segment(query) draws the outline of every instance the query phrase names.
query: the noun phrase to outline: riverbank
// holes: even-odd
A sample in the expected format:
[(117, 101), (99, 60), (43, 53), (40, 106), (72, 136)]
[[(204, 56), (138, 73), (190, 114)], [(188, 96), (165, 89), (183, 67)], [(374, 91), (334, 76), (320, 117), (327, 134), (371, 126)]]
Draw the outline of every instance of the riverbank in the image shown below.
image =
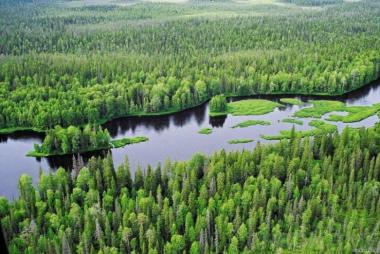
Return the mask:
[[(292, 99), (290, 97), (302, 96), (313, 97), (320, 99), (334, 99), (338, 100), (345, 99), (344, 97), (348, 96), (352, 93), (358, 92), (363, 89), (370, 86), (379, 83), (380, 79), (377, 79), (361, 86), (350, 90), (339, 93), (327, 94), (329, 93), (281, 93), (277, 92), (267, 93), (256, 93), (244, 95), (230, 94), (225, 94), (227, 99), (242, 97), (240, 98), (264, 97), (268, 97), (268, 99), (274, 97), (282, 97), (286, 99)], [(208, 98), (201, 102), (191, 106), (183, 109), (177, 108), (172, 108), (158, 112), (145, 112), (141, 111), (137, 112), (133, 112), (126, 115), (117, 116), (108, 118), (103, 118), (98, 120), (94, 124), (98, 125), (102, 125), (117, 119), (129, 117), (140, 117), (159, 116), (170, 115), (192, 109), (197, 107), (209, 101), (212, 96)], [(0, 135), (5, 135), (23, 131), (33, 131), (39, 133), (43, 133), (49, 130), (41, 127), (10, 127), (6, 128), (0, 129)], [(213, 117), (221, 116), (225, 116), (227, 113), (213, 114), (209, 115)], [(84, 124), (82, 125), (78, 125), (78, 127), (82, 127), (86, 125)]]
[[(222, 149), (227, 151), (248, 150), (254, 148), (256, 140), (262, 144), (276, 142), (263, 139), (259, 135), (277, 135), (282, 130), (291, 130), (293, 123), (282, 123), (282, 119), (291, 118), (295, 112), (310, 105), (306, 104), (299, 106), (286, 105), (286, 108), (261, 116), (231, 116), (216, 118), (210, 118), (208, 114), (208, 103), (204, 103), (196, 108), (168, 116), (144, 117), (133, 117), (121, 118), (102, 126), (110, 131), (111, 139), (120, 139), (125, 137), (144, 136), (149, 137), (149, 141), (133, 145), (128, 145), (122, 148), (84, 153), (82, 155), (85, 164), (92, 156), (101, 157), (110, 151), (114, 159), (114, 165), (120, 165), (124, 161), (127, 154), (133, 174), (138, 166), (145, 167), (159, 163), (164, 164), (167, 158), (171, 160), (184, 160), (197, 153), (211, 154)], [(41, 168), (48, 173), (60, 167), (70, 169), (73, 164), (72, 155), (52, 156), (45, 158), (38, 158), (25, 156), (33, 147), (35, 143), (40, 144), (45, 135), (27, 131), (9, 135), (0, 136), (0, 153), (3, 158), (7, 158), (0, 166), (0, 179), (2, 179), (0, 191), (6, 196), (10, 198), (17, 194), (18, 177), (24, 172), (37, 178)], [(380, 102), (380, 82), (343, 97), (336, 98), (350, 106), (369, 106)], [(339, 133), (348, 125), (355, 128), (363, 126), (371, 127), (380, 119), (375, 116), (356, 123), (348, 124), (341, 122), (330, 122), (338, 127)], [(231, 127), (247, 120), (257, 120), (270, 121), (271, 125), (264, 126), (258, 125), (245, 128), (231, 128)], [(296, 131), (306, 131), (314, 128), (309, 126), (310, 118), (302, 118), (304, 125), (296, 125)], [(243, 138), (254, 139), (252, 143), (229, 144), (228, 141)], [(204, 128), (212, 128), (214, 132), (210, 135), (202, 135), (197, 132)], [(304, 102), (311, 100), (320, 100), (320, 97), (297, 97)], [(263, 98), (278, 101), (278, 96), (260, 96), (255, 98)], [(243, 96), (236, 99), (244, 99)]]

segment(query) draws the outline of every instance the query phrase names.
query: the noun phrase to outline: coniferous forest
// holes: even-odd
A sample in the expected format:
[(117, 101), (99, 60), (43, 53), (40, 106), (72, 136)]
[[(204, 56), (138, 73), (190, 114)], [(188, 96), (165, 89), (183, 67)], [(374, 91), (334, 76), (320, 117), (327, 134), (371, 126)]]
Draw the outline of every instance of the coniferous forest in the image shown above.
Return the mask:
[(47, 129), (59, 125), (63, 126), (101, 123), (119, 116), (152, 114), (173, 112), (195, 106), (220, 93), (228, 95), (277, 94), (317, 94), (336, 95), (359, 88), (380, 76), (380, 3), (376, 0), (371, 0), (333, 5), (324, 5), (323, 9), (306, 9), (297, 5), (255, 5), (227, 3), (191, 2), (185, 5), (164, 3), (137, 3), (130, 6), (85, 6), (70, 5), (71, 1), (63, 2), (48, 1), (43, 3), (20, 0), (1, 1), (0, 38), (0, 130), (11, 132), (18, 129)]
[(199, 154), (186, 162), (168, 162), (155, 168), (148, 167), (144, 173), (140, 167), (133, 178), (126, 157), (125, 164), (114, 167), (111, 156), (104, 159), (91, 159), (85, 168), (68, 172), (61, 168), (55, 173), (47, 174), (41, 173), (38, 186), (34, 188), (30, 176), (24, 175), (19, 180), (20, 197), (11, 203), (4, 198), (0, 198), (0, 215), (5, 236), (9, 241), (9, 248), (12, 253), (271, 253), (350, 253), (363, 249), (370, 253), (376, 253), (380, 234), (380, 124), (373, 129), (354, 130), (346, 128), (341, 135), (337, 133), (302, 139), (296, 137), (273, 145), (257, 145), (253, 151), (234, 152), (228, 153), (222, 150), (209, 157)]
[[(165, 0), (161, 1), (85, 0), (0, 0), (0, 146), (20, 134), (17, 141), (25, 139), (29, 132), (43, 135), (30, 149), (29, 156), (42, 157), (70, 155), (73, 166), (40, 169), (38, 179), (23, 173), (18, 181), (18, 192), (11, 199), (0, 193), (0, 223), (9, 253), (115, 254), (120, 253), (178, 254), (244, 253), (380, 253), (380, 108), (378, 98), (353, 102), (346, 96), (380, 80), (380, 0), (349, 1), (345, 0)], [(198, 135), (186, 137), (186, 132), (172, 133), (178, 140), (178, 153), (197, 142), (212, 142), (214, 137), (221, 139), (221, 129), (227, 117), (250, 116), (226, 127), (237, 136), (225, 143), (237, 147), (244, 144), (244, 149), (230, 150), (220, 149), (209, 154), (197, 153), (185, 160), (171, 160), (153, 165), (131, 167), (128, 155), (122, 164), (115, 164), (111, 150), (131, 144), (147, 142), (151, 137), (139, 136), (127, 137), (126, 133), (151, 134), (156, 145), (152, 150), (142, 146), (139, 151), (153, 154), (172, 144), (159, 125), (179, 127), (187, 124), (184, 117), (161, 119), (156, 117), (157, 126), (145, 119), (179, 112), (190, 115), (190, 110), (207, 104), (207, 125), (200, 125), (204, 118), (191, 115), (198, 123), (191, 131)], [(280, 131), (255, 137), (238, 135), (257, 132), (254, 128)], [(102, 150), (104, 156), (93, 156), (84, 162), (82, 153)], [(128, 118), (129, 129), (109, 122)], [(0, 164), (17, 157), (1, 156), (4, 148), (0, 147)], [(264, 117), (272, 113), (287, 117), (283, 119)], [(156, 140), (152, 130), (165, 137)], [(289, 124), (288, 129), (281, 129), (281, 124)], [(132, 124), (141, 120), (146, 126)], [(312, 99), (294, 98), (301, 95)]]

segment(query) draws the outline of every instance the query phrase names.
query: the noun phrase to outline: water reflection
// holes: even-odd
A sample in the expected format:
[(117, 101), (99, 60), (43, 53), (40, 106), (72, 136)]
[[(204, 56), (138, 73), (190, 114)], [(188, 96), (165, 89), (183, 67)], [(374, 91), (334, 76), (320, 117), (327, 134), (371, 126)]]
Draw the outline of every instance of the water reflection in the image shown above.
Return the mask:
[[(289, 129), (293, 125), (280, 121), (291, 116), (298, 110), (308, 105), (296, 106), (288, 105), (276, 109), (271, 113), (260, 116), (232, 116), (208, 117), (208, 104), (204, 103), (200, 106), (171, 115), (142, 117), (130, 117), (115, 119), (104, 125), (109, 131), (113, 138), (120, 138), (128, 136), (147, 136), (150, 141), (117, 149), (111, 149), (115, 165), (121, 164), (127, 154), (131, 165), (132, 175), (138, 164), (144, 167), (149, 164), (155, 165), (164, 163), (167, 158), (174, 160), (188, 160), (195, 152), (201, 152), (209, 154), (221, 149), (229, 151), (233, 150), (252, 149), (257, 142), (268, 142), (261, 139), (260, 134), (275, 135), (281, 130)], [(11, 198), (17, 194), (17, 184), (19, 176), (24, 173), (31, 175), (35, 184), (38, 179), (39, 169), (41, 168), (48, 171), (63, 167), (69, 170), (73, 169), (73, 156), (60, 156), (38, 159), (24, 156), (28, 151), (33, 149), (33, 143), (40, 143), (43, 139), (43, 134), (24, 131), (8, 135), (0, 135), (0, 194)], [(350, 105), (369, 105), (380, 102), (380, 80), (359, 90), (334, 98), (345, 102)], [(277, 101), (284, 97), (297, 98), (305, 102), (314, 99), (333, 99), (326, 96), (315, 96), (261, 95), (250, 97)], [(273, 123), (268, 126), (254, 126), (247, 128), (232, 129), (231, 126), (250, 119), (265, 120)], [(378, 116), (373, 116), (360, 122), (349, 125), (355, 127), (373, 125), (379, 120)], [(229, 139), (250, 138), (256, 141), (252, 143), (233, 145), (228, 144)], [(93, 156), (104, 156), (110, 151), (101, 151), (82, 154), (84, 164)], [(296, 126), (296, 130), (303, 130), (310, 129), (309, 122), (313, 119), (302, 119), (305, 124)], [(209, 135), (201, 135), (197, 132), (202, 128), (213, 128), (213, 133)], [(343, 123), (331, 122), (340, 130), (347, 125)], [(248, 97), (233, 97), (231, 101), (240, 100)]]
[(209, 124), (214, 128), (224, 127), (223, 126), (227, 118), (227, 116), (218, 116), (216, 117), (210, 117), (209, 120)]

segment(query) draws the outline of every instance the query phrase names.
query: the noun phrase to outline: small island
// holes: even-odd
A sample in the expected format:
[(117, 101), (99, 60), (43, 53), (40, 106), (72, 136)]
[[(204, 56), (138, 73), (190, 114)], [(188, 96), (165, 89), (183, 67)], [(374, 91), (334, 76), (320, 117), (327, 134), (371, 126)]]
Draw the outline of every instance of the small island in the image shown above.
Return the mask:
[(231, 114), (234, 116), (249, 115), (263, 115), (271, 112), (277, 107), (283, 107), (283, 105), (269, 100), (259, 99), (249, 99), (231, 102), (227, 103), (226, 97), (223, 95), (217, 95), (211, 98), (210, 104), (210, 108), (209, 115), (212, 116), (221, 116)]
[(208, 135), (212, 133), (212, 128), (203, 128), (198, 131), (199, 134)]
[(298, 119), (292, 118), (286, 118), (282, 120), (282, 122), (287, 123), (295, 124), (299, 125), (303, 125), (303, 121)]
[(61, 126), (57, 126), (53, 129), (47, 131), (42, 145), (34, 144), (34, 150), (27, 153), (27, 156), (34, 157), (45, 157), (89, 152), (123, 147), (130, 144), (138, 143), (147, 141), (148, 137), (135, 137), (112, 140), (107, 129), (103, 129), (99, 126), (86, 125), (83, 129), (78, 127), (70, 126), (67, 128), (62, 128)]
[(244, 121), (237, 124), (231, 127), (232, 128), (244, 128), (252, 126), (260, 125), (265, 126), (271, 125), (271, 122), (263, 120), (246, 120), (248, 121)]
[(237, 139), (229, 140), (228, 143), (231, 144), (236, 144), (245, 143), (249, 143), (255, 141), (252, 139), (248, 139), (244, 138), (246, 139)]

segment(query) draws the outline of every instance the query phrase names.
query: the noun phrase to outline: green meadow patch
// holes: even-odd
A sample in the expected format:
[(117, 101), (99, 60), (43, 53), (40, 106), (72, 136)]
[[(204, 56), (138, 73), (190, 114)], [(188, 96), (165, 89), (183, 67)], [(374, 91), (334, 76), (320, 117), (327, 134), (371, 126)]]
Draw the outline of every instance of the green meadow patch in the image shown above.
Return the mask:
[(339, 101), (318, 100), (314, 100), (316, 101), (311, 101), (311, 102), (313, 106), (311, 107), (304, 108), (298, 111), (293, 115), (297, 117), (302, 117), (306, 118), (310, 117), (317, 118), (321, 118), (324, 114), (329, 113), (335, 111), (344, 111), (346, 107), (344, 103)]
[(380, 104), (375, 104), (372, 106), (354, 106), (346, 107), (344, 111), (349, 113), (346, 115), (339, 115), (333, 114), (329, 116), (326, 120), (333, 121), (340, 121), (345, 123), (349, 123), (361, 121), (369, 117), (374, 115), (380, 111)]
[(272, 101), (259, 99), (250, 99), (246, 100), (236, 101), (234, 102), (228, 103), (227, 108), (227, 112), (231, 114), (236, 116), (243, 115), (261, 115), (266, 114), (271, 112), (277, 107), (281, 107), (282, 105), (278, 103)]
[(251, 126), (260, 125), (266, 126), (272, 124), (268, 121), (260, 120), (246, 120), (248, 121), (244, 121), (237, 124), (231, 127), (232, 128), (243, 128)]
[(346, 106), (343, 102), (337, 101), (329, 101), (322, 100), (318, 101), (312, 101), (313, 107), (304, 108), (296, 112), (293, 116), (300, 117), (308, 117), (319, 118), (328, 113), (335, 112), (348, 112), (348, 115), (341, 115), (333, 114), (329, 116), (326, 120), (333, 121), (339, 121), (347, 123), (357, 122), (365, 119), (373, 115), (374, 115), (380, 111), (380, 104), (375, 104), (371, 106)]
[(314, 120), (309, 123), (309, 127), (310, 126), (314, 127), (314, 129), (303, 131), (295, 131), (294, 129), (288, 130), (284, 130), (280, 131), (280, 134), (276, 135), (261, 135), (262, 138), (268, 140), (273, 140), (290, 139), (292, 136), (301, 138), (313, 136), (320, 134), (327, 133), (331, 133), (335, 132), (337, 129), (336, 125), (329, 124), (321, 120)]
[(298, 119), (292, 118), (286, 118), (282, 120), (282, 122), (294, 124), (301, 125), (303, 125), (303, 121)]
[(125, 138), (114, 140), (112, 140), (111, 143), (113, 146), (113, 148), (118, 148), (123, 147), (127, 145), (139, 143), (148, 141), (149, 139), (149, 138), (142, 136), (135, 136), (137, 137)]
[(210, 128), (203, 128), (197, 132), (200, 134), (208, 135), (212, 133), (212, 129)]
[(234, 139), (227, 142), (230, 144), (236, 144), (245, 143), (249, 143), (255, 141), (252, 139)]
[(279, 103), (267, 100), (259, 99), (248, 99), (246, 100), (242, 100), (228, 103), (227, 106), (227, 110), (225, 111), (210, 111), (209, 114), (211, 116), (220, 116), (224, 115), (231, 114), (235, 116), (248, 115), (261, 115), (266, 114), (271, 112), (277, 107), (283, 107), (283, 105)]

